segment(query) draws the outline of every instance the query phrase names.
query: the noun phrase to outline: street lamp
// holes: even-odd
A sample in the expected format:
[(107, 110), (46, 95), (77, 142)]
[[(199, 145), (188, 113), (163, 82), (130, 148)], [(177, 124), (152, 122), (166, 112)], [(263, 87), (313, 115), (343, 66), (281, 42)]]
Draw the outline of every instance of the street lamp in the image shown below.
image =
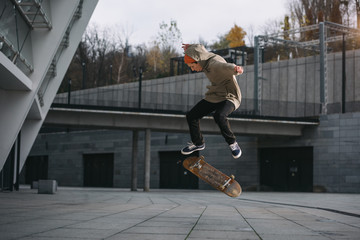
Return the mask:
[(71, 98), (71, 78), (69, 78), (68, 83), (68, 104), (70, 104)]
[(143, 71), (141, 66), (139, 69), (139, 94), (138, 98), (139, 98), (138, 104), (138, 108), (141, 109), (141, 100), (142, 84), (142, 73)]
[(82, 62), (82, 72), (83, 76), (82, 81), (82, 89), (85, 89), (86, 85), (85, 84), (86, 78), (85, 73), (86, 75), (86, 66), (85, 62)]
[(112, 72), (113, 66), (111, 63), (110, 68), (110, 86), (112, 83)]

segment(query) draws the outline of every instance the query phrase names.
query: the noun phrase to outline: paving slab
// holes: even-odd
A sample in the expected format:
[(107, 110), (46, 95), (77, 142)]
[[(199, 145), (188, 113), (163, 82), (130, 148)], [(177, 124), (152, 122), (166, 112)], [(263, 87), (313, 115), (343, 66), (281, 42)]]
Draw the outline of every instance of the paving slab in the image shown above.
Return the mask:
[(74, 239), (107, 239), (112, 240), (121, 239), (140, 240), (215, 239), (251, 239), (258, 240), (309, 239), (314, 240), (359, 239), (360, 233), (360, 194), (300, 193), (244, 192), (237, 198), (231, 198), (217, 191), (181, 190), (160, 190), (154, 189), (149, 192), (134, 192), (124, 189), (76, 188), (59, 187), (57, 193), (50, 195), (39, 194), (28, 186), (22, 186), (20, 191), (10, 192), (0, 192), (0, 240), (20, 239), (24, 240), (37, 239), (41, 240)]

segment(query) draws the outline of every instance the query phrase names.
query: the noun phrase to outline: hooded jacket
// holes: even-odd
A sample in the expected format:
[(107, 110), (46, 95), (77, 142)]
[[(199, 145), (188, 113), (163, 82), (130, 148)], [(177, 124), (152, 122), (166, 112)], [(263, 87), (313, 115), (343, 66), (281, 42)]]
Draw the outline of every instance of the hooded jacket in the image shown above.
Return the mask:
[(216, 103), (228, 100), (233, 103), (236, 109), (240, 106), (241, 100), (241, 92), (239, 87), (235, 76), (239, 74), (235, 70), (235, 64), (225, 62), (225, 59), (220, 56), (213, 53), (207, 51), (203, 45), (197, 44), (192, 44), (185, 50), (185, 54), (193, 58), (196, 62), (200, 64), (205, 74), (210, 81), (211, 85), (207, 86), (208, 90), (205, 94), (205, 100), (209, 102)]

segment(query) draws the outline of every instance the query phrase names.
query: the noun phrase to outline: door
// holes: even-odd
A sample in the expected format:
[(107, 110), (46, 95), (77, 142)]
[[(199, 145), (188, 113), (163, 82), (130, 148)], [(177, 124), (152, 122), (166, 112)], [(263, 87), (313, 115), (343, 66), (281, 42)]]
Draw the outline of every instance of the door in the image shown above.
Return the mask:
[(297, 191), (301, 190), (301, 184), (300, 171), (299, 173), (300, 167), (300, 161), (295, 159), (290, 159), (292, 160), (288, 160), (288, 190), (291, 191)]
[(194, 153), (194, 155), (183, 156), (179, 151), (170, 151), (168, 152), (159, 152), (160, 160), (160, 188), (177, 189), (198, 189), (198, 178), (190, 172), (185, 169), (182, 165), (182, 161), (186, 158), (190, 156), (198, 156), (198, 153)]
[(260, 149), (259, 153), (260, 163), (260, 184), (262, 190), (277, 191), (288, 191), (311, 192), (313, 187), (313, 147), (292, 147), (290, 148), (268, 148)]
[(25, 183), (28, 184), (32, 184), (33, 181), (37, 181), (40, 179), (44, 180), (48, 179), (48, 156), (29, 156), (26, 161), (25, 166)]
[(113, 187), (113, 183), (114, 161), (114, 156), (111, 152), (111, 154), (83, 154), (84, 172), (84, 187)]

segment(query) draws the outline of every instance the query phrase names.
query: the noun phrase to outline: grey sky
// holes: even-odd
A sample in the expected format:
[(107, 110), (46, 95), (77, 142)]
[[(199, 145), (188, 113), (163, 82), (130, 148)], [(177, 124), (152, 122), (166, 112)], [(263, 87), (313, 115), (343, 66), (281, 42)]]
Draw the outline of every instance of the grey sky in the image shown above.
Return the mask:
[(135, 44), (148, 43), (155, 38), (159, 30), (159, 24), (164, 21), (169, 24), (171, 20), (175, 20), (182, 35), (183, 43), (193, 43), (198, 41), (200, 37), (209, 43), (216, 41), (219, 35), (225, 34), (236, 24), (241, 27), (247, 32), (251, 25), (254, 30), (255, 34), (259, 34), (262, 26), (270, 21), (277, 20), (282, 20), (287, 11), (287, 0), (184, 0), (180, 1), (162, 0), (100, 0), (89, 23), (100, 26), (127, 32), (130, 36), (130, 44)]

